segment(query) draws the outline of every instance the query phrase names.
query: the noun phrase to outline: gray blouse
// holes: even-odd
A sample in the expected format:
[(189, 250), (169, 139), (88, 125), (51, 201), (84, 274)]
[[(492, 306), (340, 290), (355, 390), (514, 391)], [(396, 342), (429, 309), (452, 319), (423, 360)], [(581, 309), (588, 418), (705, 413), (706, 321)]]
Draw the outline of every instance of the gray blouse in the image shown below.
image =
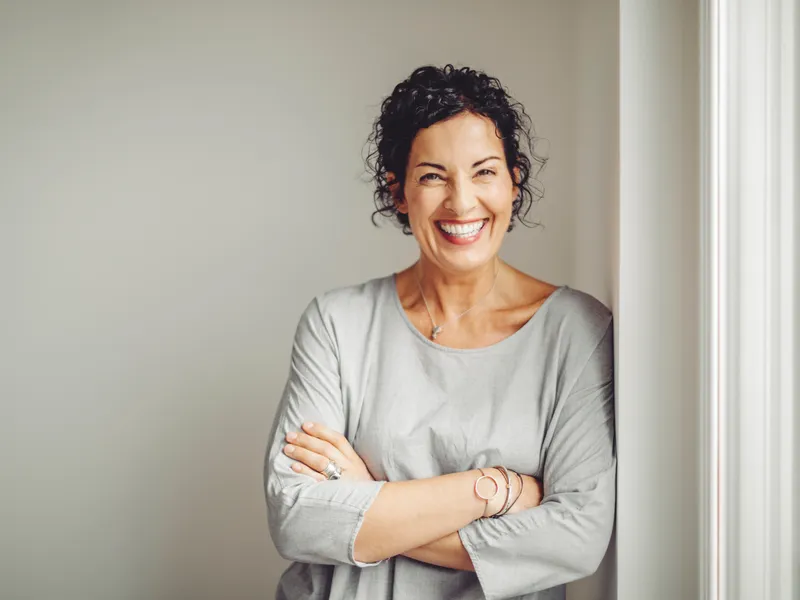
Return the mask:
[[(427, 339), (410, 323), (397, 295), (394, 274), (323, 293), (312, 300), (301, 316), (292, 348), (290, 372), (270, 433), (264, 472), (269, 530), (280, 555), (293, 562), (280, 578), (275, 600), (327, 599), (344, 600), (509, 599), (548, 600), (565, 598), (565, 583), (593, 574), (605, 554), (614, 522), (616, 456), (615, 452), (612, 315), (595, 297), (567, 286), (559, 287), (518, 331), (492, 346), (473, 349), (449, 349)], [(496, 519), (478, 519), (457, 531), (476, 572), (454, 570), (412, 560), (400, 555), (369, 564), (354, 560), (354, 542), (367, 510), (386, 481), (418, 479), (499, 464), (543, 480), (544, 497), (540, 506)], [(378, 482), (318, 481), (290, 469), (291, 460), (282, 452), (286, 432), (298, 429), (304, 420), (317, 421), (344, 433)]]

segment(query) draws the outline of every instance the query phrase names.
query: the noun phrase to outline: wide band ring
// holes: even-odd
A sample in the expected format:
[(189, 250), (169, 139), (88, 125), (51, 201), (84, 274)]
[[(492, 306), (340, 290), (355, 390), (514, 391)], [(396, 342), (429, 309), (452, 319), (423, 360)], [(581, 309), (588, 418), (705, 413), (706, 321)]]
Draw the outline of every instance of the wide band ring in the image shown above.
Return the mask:
[(333, 480), (340, 479), (342, 475), (342, 469), (331, 459), (322, 472), (323, 476), (324, 474), (328, 480)]

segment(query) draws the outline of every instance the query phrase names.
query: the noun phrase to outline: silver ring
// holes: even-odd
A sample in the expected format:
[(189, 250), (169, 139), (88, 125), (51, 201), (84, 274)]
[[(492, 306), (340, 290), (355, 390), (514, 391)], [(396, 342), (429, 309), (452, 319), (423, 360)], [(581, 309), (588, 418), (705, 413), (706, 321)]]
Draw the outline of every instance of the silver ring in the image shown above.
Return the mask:
[(342, 475), (342, 469), (333, 460), (329, 460), (329, 462), (326, 466), (322, 473), (329, 480), (333, 480), (340, 479)]

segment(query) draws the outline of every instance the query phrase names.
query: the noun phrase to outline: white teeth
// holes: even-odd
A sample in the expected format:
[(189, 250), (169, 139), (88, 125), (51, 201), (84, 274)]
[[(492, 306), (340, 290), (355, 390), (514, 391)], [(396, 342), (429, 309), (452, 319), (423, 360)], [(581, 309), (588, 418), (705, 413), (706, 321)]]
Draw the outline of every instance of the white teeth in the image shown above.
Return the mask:
[(485, 222), (484, 220), (466, 224), (461, 224), (439, 223), (439, 227), (446, 233), (460, 237), (468, 237), (475, 234), (484, 226)]

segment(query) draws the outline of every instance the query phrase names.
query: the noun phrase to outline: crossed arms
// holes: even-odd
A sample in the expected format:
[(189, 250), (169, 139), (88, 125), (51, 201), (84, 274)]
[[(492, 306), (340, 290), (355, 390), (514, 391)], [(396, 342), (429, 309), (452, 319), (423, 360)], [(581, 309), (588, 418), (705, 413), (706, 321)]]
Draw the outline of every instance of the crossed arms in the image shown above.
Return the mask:
[(271, 537), (282, 556), (293, 561), (371, 567), (400, 554), (425, 562), (455, 569), (476, 570), (486, 598), (508, 598), (548, 588), (592, 574), (604, 556), (613, 527), (616, 461), (613, 444), (613, 351), (610, 321), (580, 372), (573, 377), (551, 420), (542, 476), (543, 496), (539, 505), (496, 519), (479, 519), (486, 505), (472, 491), (477, 472), (470, 471), (411, 481), (319, 481), (291, 469), (292, 460), (283, 452), (286, 434), (307, 420), (324, 424), (336, 431), (346, 431), (337, 352), (316, 299), (308, 306), (299, 323), (293, 348), (290, 372), (273, 425), (265, 463), (265, 488)]

